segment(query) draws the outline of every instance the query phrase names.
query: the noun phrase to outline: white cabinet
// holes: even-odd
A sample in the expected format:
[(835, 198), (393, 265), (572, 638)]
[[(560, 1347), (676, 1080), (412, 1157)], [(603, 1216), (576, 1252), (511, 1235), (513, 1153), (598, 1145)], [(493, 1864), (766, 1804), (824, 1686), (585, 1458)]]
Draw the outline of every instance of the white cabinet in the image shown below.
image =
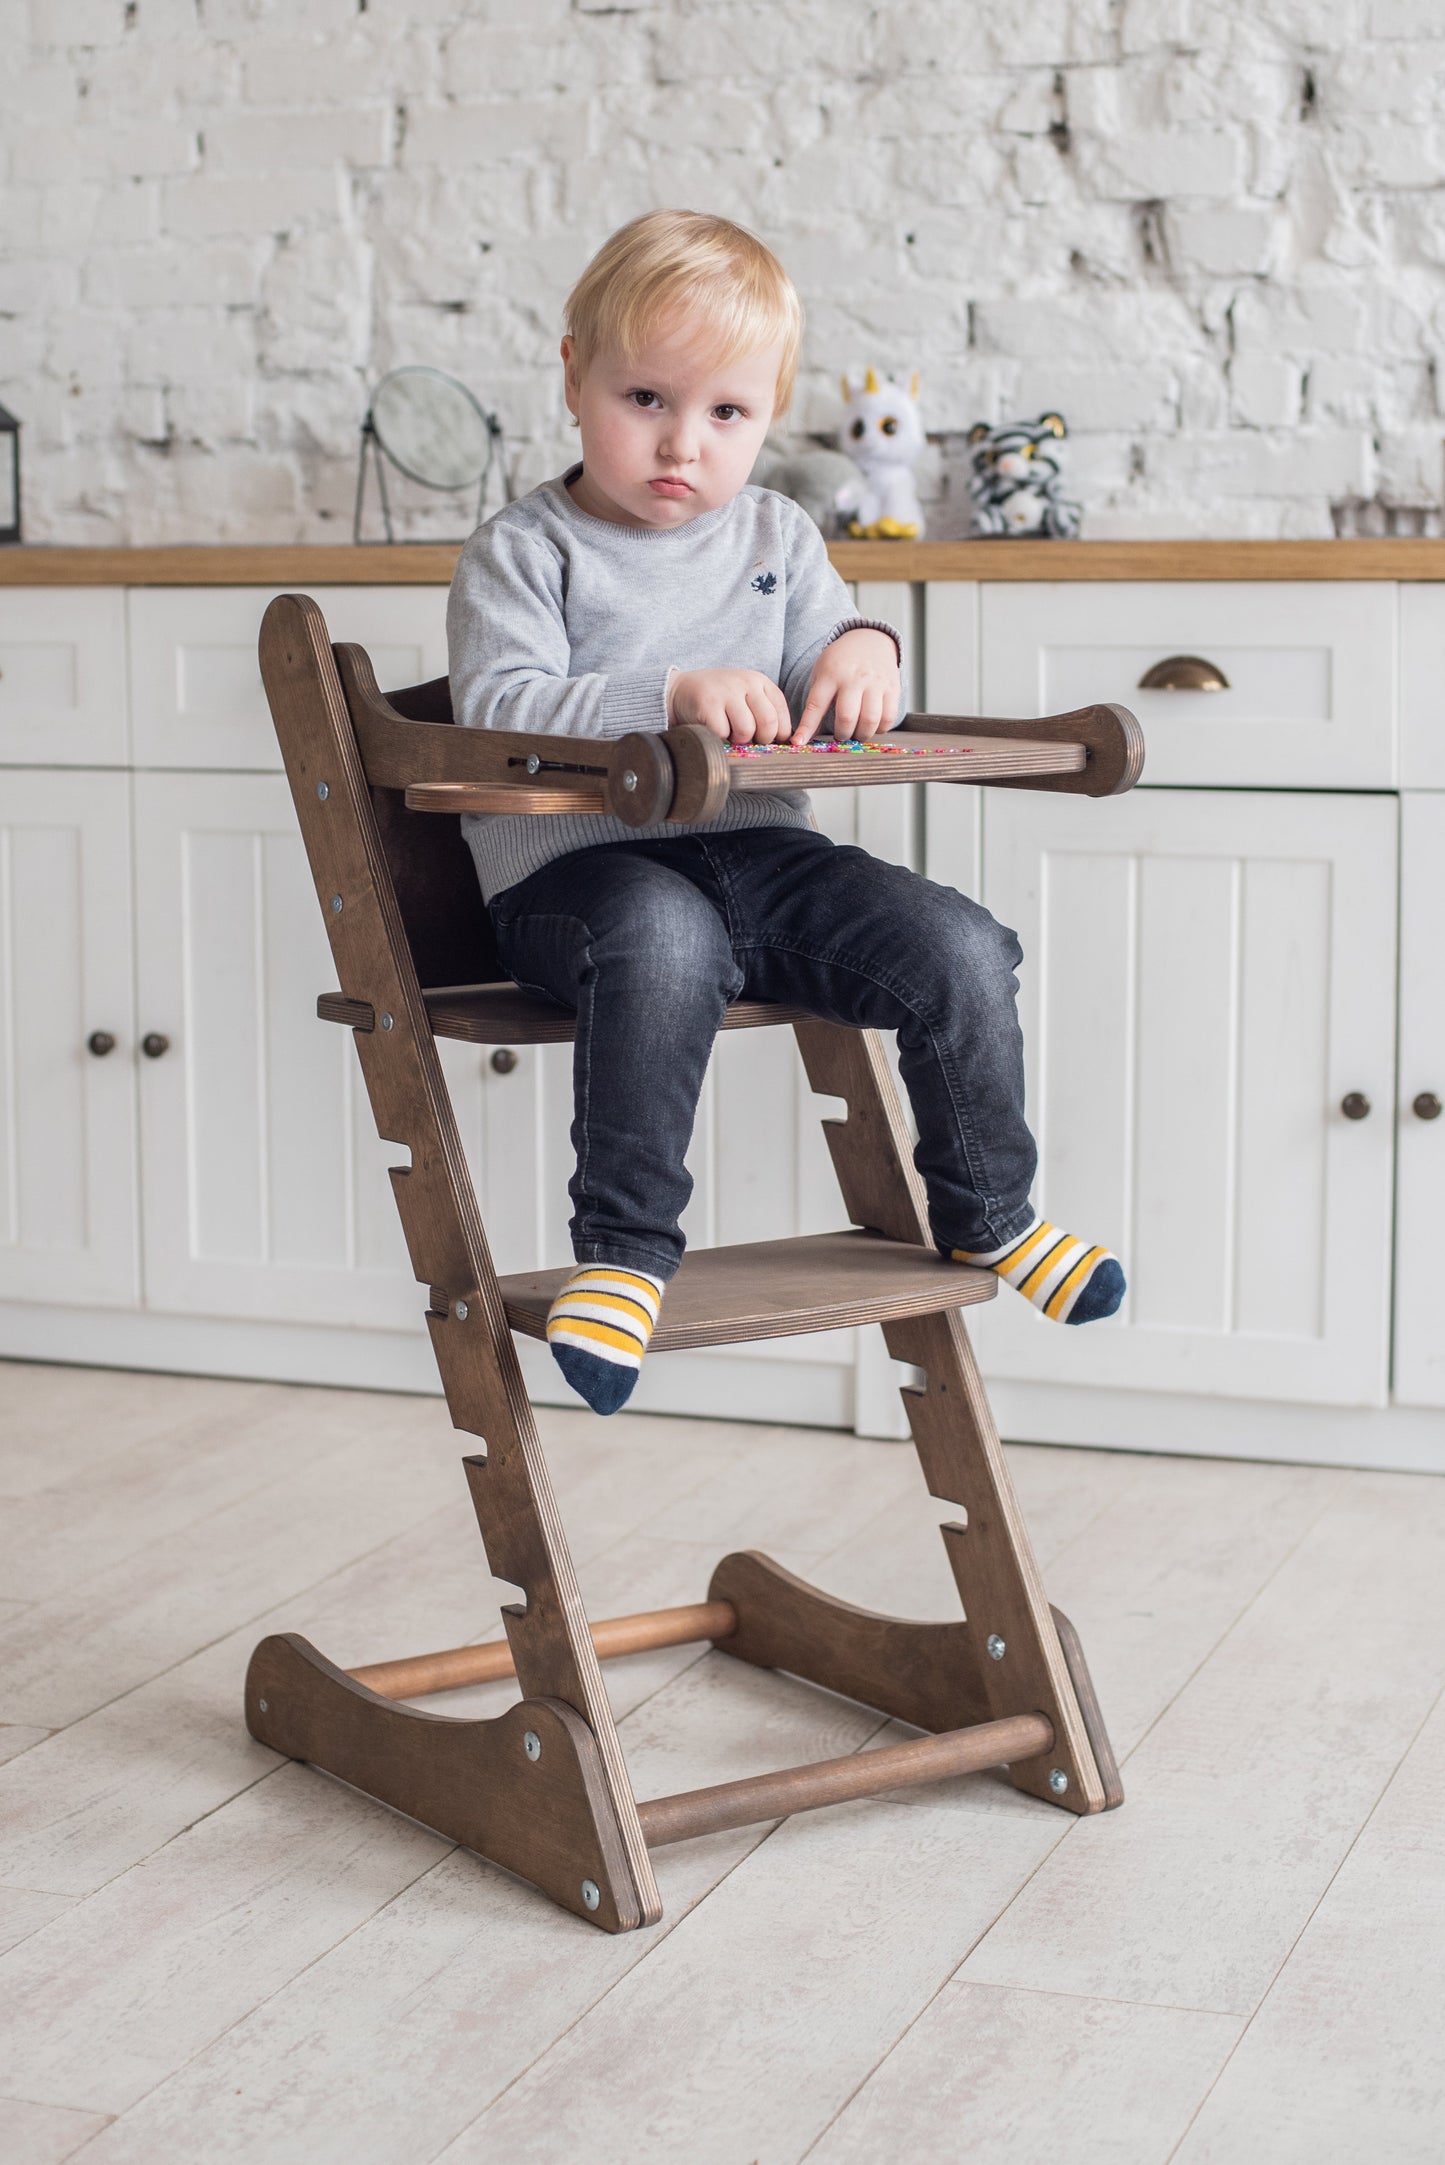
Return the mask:
[(129, 779), (121, 773), (0, 771), (0, 1298), (108, 1305), (133, 1303), (138, 1291), (135, 1118), (136, 1047), (132, 1005)]
[(1029, 1111), (1042, 1156), (1036, 1195), (1044, 1215), (1119, 1252), (1131, 1283), (1119, 1318), (1081, 1330), (1061, 1329), (1006, 1292), (977, 1318), (978, 1341), (988, 1373), (1030, 1379), (1364, 1406), (1384, 1404), (1388, 1381), (1392, 1196), (1397, 802), (1389, 797), (1164, 791), (1094, 802), (1044, 794), (990, 792), (983, 815), (984, 900), (1023, 940), (1021, 1012), (1029, 1058)]
[[(1008, 716), (1062, 712), (1099, 701), (1121, 702), (1139, 717), (1147, 737), (1145, 785), (1385, 789), (1396, 784), (1396, 589), (1388, 583), (1334, 581), (1313, 583), (1004, 583), (982, 589), (982, 713)], [(1139, 680), (1157, 664), (1190, 657), (1214, 664), (1227, 689), (1143, 689)]]
[[(128, 597), (131, 706), (135, 762), (142, 767), (279, 771), (282, 764), (259, 673), (257, 643), (260, 623), (274, 590), (243, 588), (158, 588), (132, 590)], [(424, 681), (446, 673), (445, 589), (362, 587), (312, 589), (334, 641), (362, 643), (371, 655), (380, 685), (390, 688)]]
[(128, 756), (124, 595), (117, 589), (80, 587), (0, 590), (0, 762), (50, 767), (122, 765)]
[(1445, 1273), (1441, 1236), (1445, 1221), (1445, 1115), (1435, 1108), (1445, 1103), (1445, 792), (1408, 794), (1402, 800), (1401, 960), (1398, 1177), (1395, 1273), (1395, 1397), (1404, 1405), (1445, 1408)]

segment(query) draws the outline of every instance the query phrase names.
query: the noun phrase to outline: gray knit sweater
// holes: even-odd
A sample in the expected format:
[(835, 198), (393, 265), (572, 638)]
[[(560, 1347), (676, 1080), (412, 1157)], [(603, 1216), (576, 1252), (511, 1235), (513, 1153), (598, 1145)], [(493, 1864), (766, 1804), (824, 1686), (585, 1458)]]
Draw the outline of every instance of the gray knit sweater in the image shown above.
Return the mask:
[[(816, 526), (792, 500), (750, 485), (728, 503), (676, 529), (636, 529), (600, 520), (578, 509), (565, 486), (577, 467), (501, 511), (474, 532), (459, 557), (448, 603), (449, 672), (455, 715), (465, 725), (604, 739), (665, 728), (668, 670), (729, 666), (757, 669), (780, 686), (797, 720), (818, 654), (840, 632), (873, 621), (857, 617)], [(598, 844), (699, 831), (682, 823), (633, 828), (606, 814), (556, 816), (475, 815), (463, 821), (487, 900), (558, 856)], [(811, 822), (804, 792), (736, 794), (707, 831)]]

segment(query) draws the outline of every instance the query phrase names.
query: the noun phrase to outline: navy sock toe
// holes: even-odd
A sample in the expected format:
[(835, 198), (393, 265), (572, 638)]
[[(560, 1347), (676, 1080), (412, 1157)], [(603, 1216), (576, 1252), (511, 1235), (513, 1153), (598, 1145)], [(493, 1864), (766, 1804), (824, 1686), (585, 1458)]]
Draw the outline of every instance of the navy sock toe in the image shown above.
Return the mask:
[(1081, 1324), (1113, 1315), (1119, 1308), (1126, 1290), (1126, 1280), (1121, 1265), (1111, 1256), (1102, 1261), (1092, 1273), (1065, 1320), (1069, 1325)]
[(639, 1369), (595, 1357), (568, 1344), (554, 1344), (552, 1348), (554, 1359), (567, 1382), (597, 1414), (609, 1415), (620, 1409), (630, 1397), (638, 1379)]

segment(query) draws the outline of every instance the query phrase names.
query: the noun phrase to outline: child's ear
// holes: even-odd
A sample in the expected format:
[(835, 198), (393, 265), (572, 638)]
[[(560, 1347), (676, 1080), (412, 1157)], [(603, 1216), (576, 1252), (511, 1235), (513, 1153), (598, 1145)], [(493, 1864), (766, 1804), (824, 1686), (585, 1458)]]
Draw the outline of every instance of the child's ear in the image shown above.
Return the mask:
[(568, 409), (574, 420), (578, 418), (579, 384), (575, 361), (575, 342), (571, 334), (563, 335), (560, 345), (560, 355), (564, 364), (564, 395)]

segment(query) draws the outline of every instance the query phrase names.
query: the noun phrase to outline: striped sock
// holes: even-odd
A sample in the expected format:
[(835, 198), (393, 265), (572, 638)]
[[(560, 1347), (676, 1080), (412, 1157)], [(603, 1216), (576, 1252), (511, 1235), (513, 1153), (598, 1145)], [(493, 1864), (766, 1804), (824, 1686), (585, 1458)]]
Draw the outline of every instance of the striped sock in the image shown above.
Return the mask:
[(546, 1336), (556, 1362), (571, 1387), (599, 1414), (612, 1414), (631, 1397), (659, 1312), (665, 1282), (647, 1273), (607, 1264), (582, 1264), (574, 1270), (551, 1305), (546, 1322)]
[(1090, 1246), (1047, 1221), (1037, 1218), (1022, 1235), (998, 1249), (984, 1253), (951, 1250), (954, 1261), (991, 1268), (1050, 1319), (1078, 1325), (1111, 1315), (1119, 1308), (1127, 1285), (1118, 1259), (1103, 1246)]

